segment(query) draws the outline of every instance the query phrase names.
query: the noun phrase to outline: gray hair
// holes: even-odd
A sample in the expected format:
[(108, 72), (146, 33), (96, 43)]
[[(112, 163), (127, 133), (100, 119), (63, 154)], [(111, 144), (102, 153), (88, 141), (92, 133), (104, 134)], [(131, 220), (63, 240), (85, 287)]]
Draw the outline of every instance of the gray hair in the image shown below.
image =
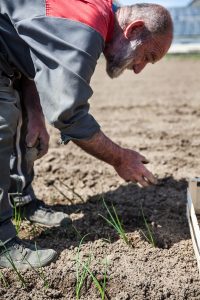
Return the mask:
[(139, 19), (140, 20), (144, 20), (147, 31), (153, 35), (160, 35), (173, 34), (173, 24), (172, 19), (168, 10), (160, 5), (154, 4), (140, 3), (142, 4), (137, 4), (129, 6), (119, 7), (118, 12), (120, 16), (120, 25), (124, 28), (129, 24), (135, 20)]

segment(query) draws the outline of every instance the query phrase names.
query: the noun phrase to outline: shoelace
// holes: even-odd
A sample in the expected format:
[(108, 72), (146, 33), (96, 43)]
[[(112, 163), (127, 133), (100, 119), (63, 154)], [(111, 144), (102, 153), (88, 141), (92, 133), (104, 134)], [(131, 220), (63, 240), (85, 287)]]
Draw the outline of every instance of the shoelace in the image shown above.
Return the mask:
[(38, 208), (43, 211), (47, 213), (49, 212), (50, 213), (54, 213), (54, 211), (50, 208), (48, 208), (43, 206), (39, 206)]
[(10, 248), (13, 248), (20, 251), (22, 254), (23, 252), (26, 248), (25, 246), (18, 237), (17, 237), (13, 239), (4, 246), (1, 247), (5, 250), (1, 252), (5, 252), (9, 251)]

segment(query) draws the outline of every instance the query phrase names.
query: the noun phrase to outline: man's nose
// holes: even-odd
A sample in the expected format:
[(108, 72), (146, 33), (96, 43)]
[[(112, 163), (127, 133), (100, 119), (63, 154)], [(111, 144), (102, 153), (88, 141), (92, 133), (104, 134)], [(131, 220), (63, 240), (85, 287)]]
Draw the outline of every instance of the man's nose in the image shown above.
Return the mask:
[(134, 72), (135, 74), (139, 74), (145, 67), (147, 63), (148, 62), (142, 62), (144, 63), (137, 64), (135, 65), (133, 69), (134, 69)]

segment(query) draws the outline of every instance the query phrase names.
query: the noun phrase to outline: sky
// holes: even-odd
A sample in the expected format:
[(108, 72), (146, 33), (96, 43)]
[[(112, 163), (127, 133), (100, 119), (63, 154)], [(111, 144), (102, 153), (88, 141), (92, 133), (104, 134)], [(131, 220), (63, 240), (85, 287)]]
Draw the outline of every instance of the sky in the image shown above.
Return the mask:
[(184, 6), (188, 4), (191, 0), (119, 0), (119, 2), (123, 5), (128, 5), (136, 3), (155, 3), (160, 4), (166, 7), (167, 7)]

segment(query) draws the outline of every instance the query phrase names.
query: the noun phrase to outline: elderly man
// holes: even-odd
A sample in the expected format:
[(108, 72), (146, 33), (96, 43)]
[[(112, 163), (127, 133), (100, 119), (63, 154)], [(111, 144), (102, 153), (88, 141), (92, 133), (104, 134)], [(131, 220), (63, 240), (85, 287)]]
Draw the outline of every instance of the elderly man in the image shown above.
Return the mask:
[(44, 1), (36, 0), (1, 0), (0, 7), (0, 164), (1, 168), (0, 181), (0, 238), (1, 242), (0, 251), (0, 267), (11, 267), (7, 258), (9, 254), (16, 266), (21, 269), (48, 265), (55, 257), (56, 251), (49, 249), (45, 250), (41, 249), (36, 252), (33, 246), (22, 241), (18, 238), (12, 220), (12, 205), (23, 205), (27, 219), (45, 226), (58, 226), (69, 223), (69, 217), (62, 213), (51, 211), (45, 208), (44, 204), (36, 199), (31, 184), (33, 177), (33, 164), (34, 152), (38, 159), (47, 152), (49, 138), (45, 127), (44, 116), (53, 125), (60, 130), (62, 142), (66, 145), (70, 140), (93, 156), (113, 166), (118, 174), (125, 180), (136, 182), (145, 187), (156, 182), (151, 172), (147, 170), (144, 164), (149, 163), (147, 159), (135, 151), (123, 148), (111, 141), (101, 130), (99, 125), (89, 113), (88, 99), (93, 95), (89, 83), (99, 57), (103, 51), (107, 62), (107, 73), (112, 78), (119, 76), (126, 68), (137, 74), (144, 68), (147, 63), (154, 63), (158, 61), (165, 55), (169, 48), (172, 40), (172, 22), (168, 11), (161, 6), (144, 4), (118, 8), (113, 5), (111, 0), (56, 0), (48, 0)]

